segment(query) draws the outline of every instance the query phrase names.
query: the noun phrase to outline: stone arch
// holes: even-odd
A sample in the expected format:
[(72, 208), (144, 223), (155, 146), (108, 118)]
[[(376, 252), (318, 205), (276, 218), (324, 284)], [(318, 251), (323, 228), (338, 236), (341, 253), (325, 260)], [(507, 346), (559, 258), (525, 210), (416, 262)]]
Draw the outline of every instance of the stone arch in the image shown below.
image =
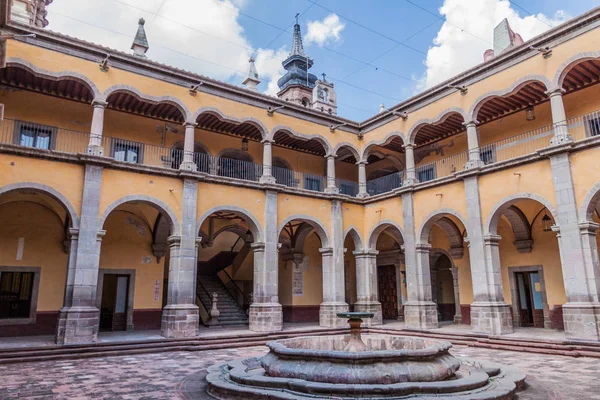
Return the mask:
[(461, 214), (454, 210), (446, 208), (435, 211), (428, 216), (418, 232), (418, 236), (420, 243), (429, 243), (429, 236), (434, 225), (437, 225), (445, 232), (449, 239), (450, 245), (450, 253), (452, 258), (459, 259), (463, 257), (464, 253), (464, 247), (463, 234), (461, 231), (459, 226), (451, 219), (447, 216), (452, 216), (459, 220), (465, 229), (466, 231), (466, 220)]
[(368, 236), (368, 240), (367, 241), (369, 249), (374, 250), (376, 249), (377, 241), (381, 233), (388, 229), (389, 229), (399, 238), (403, 241), (405, 236), (403, 231), (401, 227), (395, 222), (390, 220), (384, 220), (372, 228)]
[(514, 244), (519, 252), (531, 252), (533, 245), (531, 226), (523, 212), (513, 204), (504, 210), (504, 215), (508, 220), (514, 233), (515, 239)]
[(460, 114), (465, 122), (469, 119), (469, 114), (459, 107), (452, 107), (454, 108), (449, 108), (441, 112), (437, 117), (430, 119), (422, 119), (416, 122), (413, 126), (409, 131), (407, 136), (408, 138), (408, 143), (413, 144), (415, 143), (415, 138), (420, 128), (426, 125), (442, 123), (452, 114), (456, 113)]
[[(212, 154), (211, 153), (207, 146), (200, 142), (195, 141), (194, 144), (194, 152), (197, 152), (197, 149), (201, 149), (201, 152), (210, 156)], [(172, 143), (170, 147), (171, 147), (172, 150), (178, 149), (176, 150), (183, 150), (184, 146), (184, 140), (179, 140), (179, 141)]]
[[(273, 167), (284, 168), (291, 170), (293, 169), (290, 163), (285, 159), (284, 158), (279, 156), (274, 156), (276, 157), (272, 157), (272, 165)], [(279, 164), (281, 165), (276, 165)]]
[(247, 230), (243, 227), (237, 224), (232, 224), (221, 228), (215, 232), (214, 233), (212, 238), (213, 240), (217, 238), (220, 234), (226, 232), (230, 232), (234, 233), (244, 240), (245, 242), (246, 240), (246, 236)]
[(486, 235), (491, 234), (496, 235), (499, 221), (502, 214), (511, 206), (516, 202), (520, 200), (534, 200), (546, 207), (551, 215), (556, 224), (557, 220), (557, 213), (554, 206), (546, 199), (539, 195), (528, 193), (520, 193), (508, 196), (496, 203), (489, 213), (486, 222), (484, 226)]
[(600, 181), (594, 185), (586, 195), (581, 205), (579, 212), (579, 217), (582, 222), (589, 221), (593, 221), (593, 215), (594, 211), (599, 210), (600, 196)]
[(331, 155), (337, 156), (338, 151), (342, 148), (348, 148), (358, 162), (360, 160), (360, 156), (359, 152), (354, 145), (351, 144), (347, 142), (341, 142), (336, 145), (333, 149), (331, 153), (333, 154)]
[(227, 148), (220, 151), (217, 155), (217, 157), (229, 158), (237, 160), (245, 161), (255, 163), (254, 159), (251, 154), (240, 149), (234, 148)]
[(359, 161), (366, 162), (374, 146), (384, 146), (390, 143), (393, 139), (397, 137), (401, 139), (404, 144), (406, 141), (404, 134), (398, 131), (395, 131), (390, 133), (384, 138), (380, 140), (375, 140), (368, 143), (363, 149), (361, 153)]
[(454, 263), (454, 258), (451, 253), (444, 249), (440, 248), (432, 248), (430, 251), (430, 266), (434, 266), (438, 258), (442, 255), (446, 256), (449, 260), (452, 266), (452, 268), (457, 268), (455, 262)]
[(203, 113), (209, 113), (214, 115), (222, 121), (231, 123), (236, 124), (250, 124), (257, 128), (260, 132), (262, 139), (266, 139), (269, 135), (269, 132), (265, 125), (259, 120), (255, 118), (251, 117), (239, 118), (225, 115), (221, 111), (214, 107), (203, 107), (194, 112), (190, 119), (194, 124)]
[(102, 229), (106, 220), (110, 214), (112, 212), (121, 205), (133, 202), (142, 202), (150, 205), (156, 208), (164, 216), (168, 217), (172, 226), (172, 232), (179, 232), (179, 221), (176, 214), (169, 205), (157, 198), (145, 195), (127, 195), (111, 203), (104, 211), (101, 215), (98, 221), (98, 229)]
[(277, 232), (280, 234), (284, 228), (289, 222), (296, 221), (300, 221), (304, 222), (308, 224), (313, 228), (315, 232), (320, 238), (322, 247), (325, 248), (331, 247), (331, 240), (329, 235), (327, 231), (321, 221), (314, 217), (302, 214), (298, 214), (287, 217), (279, 226)]
[(263, 242), (264, 238), (263, 231), (260, 223), (258, 219), (247, 210), (243, 208), (231, 205), (228, 206), (224, 205), (214, 207), (206, 211), (198, 220), (196, 228), (196, 232), (200, 232), (202, 225), (206, 219), (216, 212), (222, 211), (226, 212), (230, 212), (235, 214), (241, 218), (247, 223), (254, 238), (254, 242)]
[(115, 85), (105, 90), (103, 94), (104, 99), (108, 99), (110, 95), (120, 92), (127, 93), (141, 101), (145, 101), (157, 104), (160, 103), (167, 103), (177, 108), (182, 115), (184, 121), (189, 121), (191, 113), (187, 106), (177, 98), (170, 96), (161, 96), (159, 97), (145, 94), (135, 87), (127, 85), (119, 84), (120, 85)]
[(553, 85), (550, 89), (557, 88), (561, 88), (563, 84), (565, 76), (567, 75), (574, 66), (583, 61), (595, 59), (600, 58), (600, 51), (592, 52), (580, 53), (573, 56), (561, 64), (552, 80)]
[(71, 221), (73, 228), (79, 228), (80, 222), (78, 214), (69, 200), (58, 191), (51, 187), (42, 184), (31, 182), (21, 182), (10, 184), (0, 187), (0, 196), (6, 193), (18, 190), (27, 189), (39, 191), (51, 197), (64, 207)]
[(357, 251), (365, 248), (363, 240), (358, 231), (354, 226), (350, 226), (344, 233), (343, 237), (345, 242), (346, 238), (349, 234), (352, 239), (354, 243), (355, 250)]
[(545, 85), (546, 90), (550, 89), (551, 83), (549, 79), (542, 75), (529, 75), (519, 79), (508, 87), (504, 89), (486, 93), (480, 96), (473, 104), (468, 114), (470, 119), (464, 121), (476, 121), (480, 109), (485, 103), (493, 98), (509, 96), (515, 93), (528, 84), (536, 81)]
[(95, 98), (101, 97), (101, 92), (93, 81), (86, 76), (80, 73), (72, 71), (66, 71), (54, 72), (40, 68), (29, 62), (19, 58), (11, 58), (6, 59), (6, 67), (13, 66), (23, 68), (37, 77), (58, 81), (64, 79), (73, 79), (87, 86)]
[(278, 125), (272, 129), (266, 140), (273, 140), (276, 133), (280, 131), (284, 131), (288, 134), (303, 140), (315, 140), (319, 142), (323, 147), (327, 156), (333, 154), (331, 147), (329, 143), (326, 138), (321, 135), (317, 134), (305, 134), (297, 132), (287, 126), (282, 125)]

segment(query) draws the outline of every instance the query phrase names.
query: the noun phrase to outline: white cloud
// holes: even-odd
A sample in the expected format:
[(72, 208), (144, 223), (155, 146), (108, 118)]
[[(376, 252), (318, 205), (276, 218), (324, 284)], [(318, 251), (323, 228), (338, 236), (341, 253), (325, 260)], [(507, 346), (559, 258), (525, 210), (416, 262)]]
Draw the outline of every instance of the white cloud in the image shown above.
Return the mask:
[(342, 38), (341, 33), (345, 27), (345, 24), (341, 22), (337, 14), (330, 14), (321, 21), (308, 21), (308, 30), (305, 39), (306, 44), (314, 43), (321, 46), (331, 42), (339, 42)]
[[(569, 18), (564, 12), (558, 11), (552, 18), (542, 14), (520, 17), (516, 10), (512, 8), (509, 0), (445, 0), (439, 11), (446, 19), (434, 40), (434, 45), (428, 51), (425, 63), (427, 70), (417, 85), (417, 90), (422, 90), (435, 85), (463, 71), (483, 62), (483, 54), (485, 50), (493, 47), (493, 28), (506, 17), (513, 31), (520, 34), (525, 41), (565, 21)], [(468, 33), (459, 29), (464, 28)]]
[[(91, 2), (78, 0), (61, 0), (53, 3), (48, 9), (49, 29), (130, 53), (130, 47), (137, 29), (137, 20), (143, 16), (147, 22), (145, 26), (150, 48), (147, 54), (149, 59), (205, 75), (217, 79), (240, 84), (248, 70), (248, 59), (253, 52), (257, 54), (257, 68), (262, 80), (266, 83), (268, 93), (274, 93), (273, 85), (282, 74), (282, 68), (275, 68), (288, 54), (281, 49), (276, 51), (268, 49), (255, 50), (245, 35), (243, 27), (239, 23), (239, 9), (247, 0), (96, 0)], [(153, 14), (160, 8), (159, 16)]]

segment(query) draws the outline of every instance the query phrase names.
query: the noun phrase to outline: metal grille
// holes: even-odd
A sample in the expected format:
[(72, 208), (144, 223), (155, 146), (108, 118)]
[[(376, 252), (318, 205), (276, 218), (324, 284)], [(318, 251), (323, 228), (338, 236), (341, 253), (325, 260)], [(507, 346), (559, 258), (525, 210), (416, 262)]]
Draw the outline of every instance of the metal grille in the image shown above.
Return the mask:
[(371, 180), (367, 181), (367, 193), (370, 195), (375, 195), (389, 192), (393, 190), (402, 186), (403, 171), (390, 174)]

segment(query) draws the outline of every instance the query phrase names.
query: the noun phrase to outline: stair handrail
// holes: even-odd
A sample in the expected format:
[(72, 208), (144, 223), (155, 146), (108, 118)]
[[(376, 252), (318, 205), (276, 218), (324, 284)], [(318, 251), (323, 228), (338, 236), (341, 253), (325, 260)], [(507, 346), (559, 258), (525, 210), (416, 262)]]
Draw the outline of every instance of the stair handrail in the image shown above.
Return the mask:
[(200, 296), (196, 293), (197, 298), (204, 304), (205, 308), (206, 308), (210, 311), (211, 306), (212, 308), (212, 297), (205, 288), (199, 280), (197, 286), (200, 286), (202, 290), (207, 296), (209, 303), (207, 308), (207, 306), (202, 300)]
[(237, 283), (232, 278), (224, 268), (223, 270), (221, 270), (226, 276), (232, 284), (233, 286), (240, 295), (241, 293), (242, 303), (242, 307), (245, 307), (244, 294), (243, 290), (239, 287)]

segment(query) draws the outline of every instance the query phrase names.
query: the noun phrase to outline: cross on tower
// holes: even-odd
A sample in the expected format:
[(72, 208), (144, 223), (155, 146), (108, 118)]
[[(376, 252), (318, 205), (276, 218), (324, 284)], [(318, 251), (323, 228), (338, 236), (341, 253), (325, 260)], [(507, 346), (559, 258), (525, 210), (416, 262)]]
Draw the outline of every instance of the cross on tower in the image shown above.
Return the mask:
[(327, 74), (323, 73), (322, 72), (323, 82), (326, 82), (326, 75)]

